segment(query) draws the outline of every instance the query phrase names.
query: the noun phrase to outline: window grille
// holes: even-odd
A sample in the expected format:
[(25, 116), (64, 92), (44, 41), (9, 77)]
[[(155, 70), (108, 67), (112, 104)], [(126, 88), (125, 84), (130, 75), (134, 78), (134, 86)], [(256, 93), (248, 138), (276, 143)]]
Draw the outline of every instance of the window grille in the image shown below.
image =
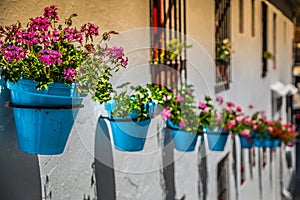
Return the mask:
[(251, 33), (252, 37), (255, 37), (255, 0), (252, 0), (251, 3)]
[(267, 18), (268, 8), (266, 3), (264, 2), (261, 3), (262, 7), (262, 76), (263, 78), (266, 77), (267, 73), (267, 59), (264, 55), (265, 52), (267, 52), (267, 20), (268, 20)]
[[(225, 39), (229, 39), (230, 41), (231, 35), (230, 31), (231, 23), (231, 19), (230, 21), (231, 15), (231, 0), (215, 0), (215, 40), (216, 42), (221, 41)], [(230, 63), (230, 59), (226, 62), (220, 62), (216, 59), (216, 83), (215, 92), (217, 93), (223, 90), (225, 90), (229, 88), (229, 84), (231, 75)], [(217, 54), (217, 47), (216, 49), (216, 56)]]
[(172, 41), (177, 41), (177, 42), (186, 46), (186, 0), (150, 0), (150, 26), (154, 28), (151, 29), (151, 58), (150, 62), (151, 66), (151, 72), (152, 82), (157, 84), (162, 85), (172, 90), (176, 89), (179, 83), (187, 79), (186, 62), (186, 49), (184, 48), (174, 57), (169, 57), (168, 54), (168, 43)]
[(244, 0), (239, 0), (239, 31), (240, 33), (244, 33)]

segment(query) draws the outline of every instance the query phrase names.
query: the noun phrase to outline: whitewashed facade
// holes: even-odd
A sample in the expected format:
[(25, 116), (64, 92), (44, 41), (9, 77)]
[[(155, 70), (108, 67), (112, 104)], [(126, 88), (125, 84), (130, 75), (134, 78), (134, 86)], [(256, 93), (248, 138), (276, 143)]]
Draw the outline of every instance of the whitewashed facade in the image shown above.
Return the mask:
[[(200, 138), (194, 152), (184, 154), (173, 149), (172, 143), (164, 147), (164, 125), (159, 116), (152, 120), (144, 150), (139, 153), (129, 153), (117, 151), (110, 144), (98, 124), (98, 116), (105, 113), (99, 105), (88, 98), (84, 102), (85, 107), (81, 109), (65, 150), (63, 154), (56, 156), (29, 156), (18, 152), (13, 124), (12, 122), (7, 130), (0, 133), (0, 145), (2, 153), (0, 159), (0, 178), (0, 194), (6, 191), (13, 192), (12, 199), (38, 199), (71, 200), (89, 198), (126, 200), (141, 199), (180, 199), (184, 197), (188, 200), (203, 199), (218, 199), (217, 168), (219, 162), (228, 154), (226, 167), (228, 178), (226, 185), (229, 199), (277, 199), (282, 199), (282, 193), (288, 195), (286, 190), (295, 171), (295, 148), (289, 149), (292, 154), (292, 167), (288, 169), (286, 161), (286, 148), (276, 149), (271, 154), (269, 149), (263, 154), (262, 149), (255, 148), (255, 156), (250, 167), (249, 160), (249, 152), (244, 149), (245, 182), (241, 184), (240, 161), (241, 153), (238, 140), (236, 140), (237, 177), (234, 176), (232, 140), (229, 138), (224, 152), (211, 152), (206, 148), (205, 152), (200, 148)], [(239, 33), (239, 0), (231, 0), (231, 39), (235, 51), (231, 60), (231, 79), (230, 88), (220, 93), (226, 100), (234, 102), (245, 108), (252, 103), (257, 110), (266, 110), (268, 116), (271, 117), (271, 91), (270, 86), (278, 81), (291, 84), (292, 78), (294, 25), (292, 21), (277, 8), (267, 1), (269, 21), (268, 30), (268, 48), (272, 52), (276, 43), (276, 69), (273, 69), (273, 62), (268, 60), (269, 66), (266, 78), (261, 78), (262, 67), (261, 32), (261, 0), (255, 0), (255, 36), (251, 36), (251, 0), (244, 0), (244, 33)], [(149, 34), (149, 2), (145, 0), (77, 1), (27, 1), (1, 0), (0, 5), (0, 24), (7, 24), (41, 14), (43, 8), (51, 4), (59, 5), (61, 19), (75, 12), (79, 15), (76, 24), (92, 21), (100, 26), (100, 31), (111, 30), (120, 31), (120, 35), (112, 39), (112, 43), (123, 46), (130, 59), (128, 68), (121, 71), (114, 79), (115, 84), (130, 80), (133, 84), (145, 84), (150, 82), (149, 49), (150, 45)], [(188, 81), (195, 85), (198, 100), (203, 99), (204, 95), (215, 95), (215, 77), (215, 32), (214, 11), (215, 5), (213, 0), (187, 0), (187, 29), (188, 43), (194, 46), (187, 51), (187, 65)], [(276, 42), (273, 42), (273, 27), (272, 20), (276, 12)], [(202, 171), (205, 163), (202, 155), (206, 155), (206, 171)], [(285, 102), (281, 110), (285, 120)], [(27, 190), (18, 193), (20, 187)], [(92, 176), (95, 182), (91, 185)], [(267, 162), (263, 168), (263, 160)]]

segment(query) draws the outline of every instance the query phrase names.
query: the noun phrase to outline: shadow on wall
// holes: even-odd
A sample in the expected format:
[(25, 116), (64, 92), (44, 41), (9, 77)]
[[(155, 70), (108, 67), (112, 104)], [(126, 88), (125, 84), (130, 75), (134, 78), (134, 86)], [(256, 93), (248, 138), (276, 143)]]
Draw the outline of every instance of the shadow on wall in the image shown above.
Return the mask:
[(32, 155), (20, 152), (18, 148), (17, 141), (14, 119), (12, 109), (9, 107), (7, 105), (10, 100), (10, 95), (9, 90), (5, 87), (5, 83), (0, 79), (0, 178), (0, 199), (7, 200), (39, 200), (42, 198), (41, 191), (41, 182), (40, 177), (39, 164), (37, 155)]
[[(95, 147), (95, 172), (96, 178), (97, 198), (103, 200), (116, 200), (115, 174), (114, 169), (114, 163), (112, 149), (113, 148), (110, 141), (110, 137), (107, 123), (103, 118), (99, 118), (96, 130)], [(169, 145), (170, 141), (173, 144), (171, 135), (169, 130), (165, 128), (164, 133), (164, 144), (160, 145), (163, 147), (162, 157), (163, 167), (161, 175), (163, 179), (163, 183), (162, 188), (165, 193), (165, 200), (175, 200), (175, 185), (174, 170), (173, 145)]]
[(174, 165), (174, 146), (172, 138), (170, 129), (164, 129), (164, 141), (162, 157), (163, 163), (163, 175), (165, 187), (166, 196), (166, 200), (174, 200), (176, 194), (175, 185), (174, 170), (175, 172)]
[(114, 169), (114, 164), (112, 150), (112, 146), (110, 140), (109, 132), (107, 124), (103, 118), (99, 118), (99, 120), (97, 124), (95, 140), (95, 169), (96, 181), (97, 195), (97, 199), (110, 200), (116, 200), (115, 178)]

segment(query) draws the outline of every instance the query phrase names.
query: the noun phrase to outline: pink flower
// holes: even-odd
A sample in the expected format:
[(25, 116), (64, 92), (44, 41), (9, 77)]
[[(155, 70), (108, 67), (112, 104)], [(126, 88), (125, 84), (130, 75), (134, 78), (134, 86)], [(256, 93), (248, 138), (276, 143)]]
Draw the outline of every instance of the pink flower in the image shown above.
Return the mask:
[(62, 62), (61, 57), (61, 53), (59, 51), (53, 50), (41, 50), (39, 53), (38, 59), (39, 57), (40, 62), (46, 65), (53, 65), (57, 63), (58, 64)]
[(293, 123), (291, 126), (292, 131), (295, 131), (296, 129), (296, 127)]
[(194, 92), (192, 90), (188, 89), (187, 88), (185, 92), (187, 93), (185, 94), (192, 94)]
[(244, 119), (244, 123), (249, 124), (247, 123), (252, 123), (252, 119), (249, 117), (248, 117)]
[(202, 112), (206, 114), (207, 113), (209, 112), (209, 108), (207, 106), (205, 109), (204, 108)]
[(294, 142), (289, 142), (288, 141), (287, 146), (291, 147), (296, 143)]
[(246, 137), (250, 137), (250, 130), (246, 129), (244, 129), (241, 133), (242, 136)]
[(237, 106), (236, 109), (237, 112), (242, 112), (242, 110), (240, 106)]
[(270, 126), (271, 124), (272, 126), (272, 121), (270, 121), (266, 120), (265, 123)]
[(220, 106), (221, 105), (222, 105), (224, 101), (223, 97), (219, 95), (216, 95), (216, 100)]
[(268, 130), (271, 134), (273, 132), (273, 128), (272, 127), (268, 127)]
[(258, 129), (258, 125), (254, 124), (253, 126), (253, 130), (257, 130)]
[(50, 7), (46, 7), (44, 10), (44, 16), (45, 18), (57, 21), (59, 20), (58, 15), (58, 11), (57, 13), (58, 8), (56, 6), (52, 5)]
[(186, 127), (185, 126), (185, 124), (184, 120), (181, 120), (179, 123), (180, 128)]
[(165, 107), (167, 108), (164, 108), (162, 112), (160, 113), (161, 117), (165, 120), (168, 120), (169, 119), (171, 115), (171, 111), (170, 111), (169, 107)]
[(228, 129), (230, 129), (236, 125), (236, 121), (235, 120), (231, 120), (228, 125)]
[(199, 101), (198, 106), (200, 109), (205, 109), (207, 107), (206, 103), (202, 102), (200, 102)]
[(180, 103), (180, 102), (184, 101), (184, 97), (182, 96), (178, 96), (177, 98), (176, 96), (176, 101)]
[(238, 116), (236, 119), (237, 122), (242, 122), (243, 120), (243, 116)]
[(230, 107), (226, 107), (226, 111), (230, 113), (232, 113), (232, 108)]
[(65, 80), (70, 79), (68, 80), (73, 81), (76, 75), (76, 71), (73, 69), (69, 68), (66, 70), (64, 70), (64, 74), (66, 75), (65, 78)]
[(221, 114), (217, 114), (217, 120), (219, 123), (222, 119), (222, 115)]
[(100, 33), (98, 31), (99, 27), (94, 24), (90, 23), (86, 24), (84, 24), (81, 28), (81, 32), (84, 32), (87, 38), (89, 37), (96, 36)]
[(266, 118), (266, 114), (265, 111), (261, 110), (263, 111), (259, 111), (259, 114), (262, 116), (260, 117)]
[(226, 105), (230, 108), (234, 107), (235, 106), (234, 103), (230, 102), (227, 102)]

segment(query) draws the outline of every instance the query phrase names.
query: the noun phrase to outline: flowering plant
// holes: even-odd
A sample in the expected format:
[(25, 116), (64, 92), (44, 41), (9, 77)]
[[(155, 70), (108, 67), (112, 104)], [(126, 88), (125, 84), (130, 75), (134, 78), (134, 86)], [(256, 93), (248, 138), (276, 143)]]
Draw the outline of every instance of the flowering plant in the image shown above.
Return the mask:
[[(100, 79), (106, 73), (110, 75), (110, 68), (106, 68), (107, 64), (112, 64), (116, 66), (126, 66), (128, 60), (122, 56), (122, 58), (116, 56), (115, 52), (111, 52), (110, 48), (95, 48), (92, 43), (94, 38), (99, 36), (98, 27), (91, 23), (83, 24), (80, 29), (72, 26), (72, 21), (76, 14), (72, 14), (69, 18), (65, 20), (65, 26), (58, 24), (59, 19), (58, 14), (58, 8), (55, 6), (45, 7), (43, 16), (39, 16), (30, 20), (24, 28), (18, 23), (8, 26), (0, 26), (0, 68), (2, 68), (2, 75), (11, 82), (16, 82), (21, 78), (30, 79), (39, 83), (36, 89), (48, 88), (49, 85), (55, 82), (61, 82), (67, 84), (71, 84), (77, 82), (78, 77), (83, 67), (84, 59), (88, 58), (87, 64), (92, 58), (87, 56), (93, 53), (92, 57), (106, 64), (98, 67), (101, 69), (96, 72), (98, 76), (96, 80)], [(81, 83), (85, 83), (85, 86), (91, 86), (87, 84), (89, 73), (85, 73), (81, 78)], [(116, 32), (103, 33), (101, 41), (109, 39), (109, 35)], [(90, 69), (85, 68), (84, 72), (90, 72)], [(95, 57), (100, 54), (104, 57)]]
[(219, 60), (225, 60), (229, 59), (232, 53), (234, 53), (234, 50), (233, 50), (231, 42), (230, 43), (229, 39), (223, 39), (225, 40), (217, 41), (216, 44), (216, 58)]
[(163, 103), (164, 108), (162, 112), (161, 113), (162, 118), (165, 120), (169, 120), (174, 126), (184, 130), (192, 133), (196, 133), (199, 132), (199, 121), (198, 117), (196, 113), (196, 108), (194, 100), (193, 91), (193, 87), (194, 86), (190, 85), (181, 84), (181, 88), (178, 92), (178, 96), (173, 93), (167, 97), (167, 98), (164, 104)]
[(269, 133), (270, 137), (281, 140), (282, 141), (287, 144), (293, 142), (298, 135), (298, 134), (295, 129), (295, 127), (293, 124), (289, 123), (285, 123), (283, 124), (279, 118), (278, 120), (272, 121), (272, 122), (269, 127)]
[(213, 100), (208, 96), (205, 97), (205, 102), (199, 102), (199, 106), (198, 106), (201, 111), (199, 118), (199, 123), (202, 129), (207, 129), (208, 132), (211, 132), (208, 130), (217, 130), (215, 129), (229, 130), (233, 129), (236, 125), (236, 122), (235, 117), (240, 115), (240, 111), (239, 109), (235, 110), (234, 108), (235, 106), (232, 102), (228, 102), (223, 105), (224, 99), (220, 96), (216, 96), (216, 102), (217, 102), (219, 106), (223, 106), (219, 112), (211, 102)]
[[(163, 97), (169, 94), (166, 88), (163, 87), (161, 88), (155, 85), (147, 84), (146, 87), (139, 86), (130, 86), (129, 82), (128, 82), (116, 87), (117, 89), (121, 89), (120, 93), (113, 89), (112, 100), (114, 105), (115, 105), (110, 114), (112, 118), (120, 118), (125, 119), (129, 118), (133, 119), (137, 119), (137, 121), (145, 120), (147, 118), (152, 117), (156, 109), (157, 104), (163, 103)], [(132, 92), (129, 94), (129, 85)]]
[(239, 106), (235, 106), (237, 107), (233, 108), (233, 114), (234, 112), (233, 119), (235, 124), (236, 125), (231, 128), (231, 132), (234, 134), (239, 134), (242, 136), (246, 137), (250, 137), (251, 136), (251, 132), (253, 128), (253, 119), (250, 117), (246, 115), (242, 112), (242, 108)]
[(178, 38), (174, 38), (166, 42), (166, 47), (165, 51), (162, 51), (161, 55), (160, 53), (160, 58), (163, 62), (165, 56), (166, 61), (170, 61), (175, 60), (179, 57), (177, 56), (181, 56), (182, 52), (184, 49), (192, 47), (192, 45), (188, 45), (184, 43), (186, 42), (179, 40)]
[(100, 42), (85, 58), (83, 62), (82, 66), (78, 75), (78, 81), (80, 88), (81, 92), (86, 93), (90, 92), (93, 93), (93, 99), (101, 103), (101, 104), (111, 99), (111, 95), (114, 91), (110, 82), (112, 75), (111, 70), (116, 72), (122, 67), (127, 67), (128, 57), (125, 57), (122, 47), (115, 47), (109, 48), (106, 43), (105, 47), (100, 46), (101, 42), (109, 39), (110, 34), (118, 34), (112, 30), (109, 33), (104, 33)]

